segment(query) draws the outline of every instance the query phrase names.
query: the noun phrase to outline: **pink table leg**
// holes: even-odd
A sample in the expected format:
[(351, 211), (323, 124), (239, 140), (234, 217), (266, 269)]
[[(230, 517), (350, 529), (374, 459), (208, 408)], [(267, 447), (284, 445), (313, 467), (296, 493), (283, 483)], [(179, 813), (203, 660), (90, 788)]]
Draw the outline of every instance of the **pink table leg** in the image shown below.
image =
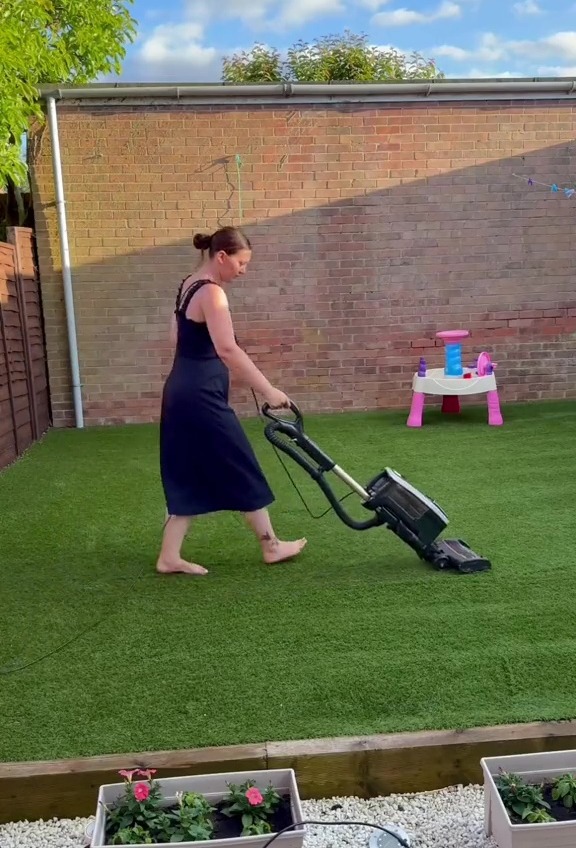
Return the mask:
[(503, 418), (501, 414), (498, 391), (494, 390), (487, 392), (488, 418), (488, 423), (492, 426), (501, 426), (503, 423)]
[(410, 412), (407, 423), (407, 426), (412, 427), (422, 427), (422, 422), (425, 397), (424, 393), (413, 392), (413, 394)]

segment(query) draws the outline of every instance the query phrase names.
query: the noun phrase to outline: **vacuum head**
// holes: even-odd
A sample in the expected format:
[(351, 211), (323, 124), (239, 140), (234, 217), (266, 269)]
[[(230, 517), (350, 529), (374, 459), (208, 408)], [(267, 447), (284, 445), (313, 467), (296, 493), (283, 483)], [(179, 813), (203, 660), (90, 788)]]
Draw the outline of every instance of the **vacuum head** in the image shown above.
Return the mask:
[(429, 562), (438, 570), (452, 569), (464, 573), (472, 573), (486, 571), (491, 569), (491, 562), (484, 557), (477, 555), (463, 540), (450, 540), (444, 539), (434, 543), (427, 549), (421, 553), (421, 558)]
[(372, 510), (381, 518), (381, 523), (390, 529), (417, 552), (420, 558), (430, 563), (438, 570), (456, 570), (462, 573), (472, 573), (491, 569), (491, 563), (486, 559), (478, 555), (462, 540), (436, 540), (449, 522), (445, 513), (436, 503), (405, 480), (393, 469), (387, 468), (370, 482), (366, 487), (370, 497), (364, 504), (365, 508)]

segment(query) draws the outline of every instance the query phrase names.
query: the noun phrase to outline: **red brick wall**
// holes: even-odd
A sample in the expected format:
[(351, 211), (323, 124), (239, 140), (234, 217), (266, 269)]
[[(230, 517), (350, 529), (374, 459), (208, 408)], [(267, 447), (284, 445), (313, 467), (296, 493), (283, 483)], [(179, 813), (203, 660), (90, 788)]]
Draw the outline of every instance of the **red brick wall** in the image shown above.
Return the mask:
[[(157, 420), (162, 379), (170, 366), (167, 329), (178, 283), (195, 265), (194, 232), (242, 222), (253, 241), (254, 257), (247, 277), (232, 286), (230, 295), (238, 336), (270, 379), (309, 411), (397, 407), (409, 408), (412, 373), (423, 351), (430, 365), (442, 365), (442, 349), (433, 341), (436, 330), (463, 326), (473, 333), (465, 348), (465, 362), (484, 349), (492, 352), (504, 401), (575, 396), (576, 296), (574, 231), (576, 201), (537, 186), (531, 188), (514, 173), (563, 186), (576, 169), (576, 109), (571, 102), (551, 101), (275, 106), (120, 105), (111, 101), (104, 106), (61, 104), (59, 118), (86, 423)], [(37, 152), (35, 204), (55, 423), (63, 426), (73, 421), (49, 136), (46, 131)], [(254, 410), (244, 391), (235, 390), (234, 398), (241, 412)], [(239, 190), (235, 154), (242, 158)]]

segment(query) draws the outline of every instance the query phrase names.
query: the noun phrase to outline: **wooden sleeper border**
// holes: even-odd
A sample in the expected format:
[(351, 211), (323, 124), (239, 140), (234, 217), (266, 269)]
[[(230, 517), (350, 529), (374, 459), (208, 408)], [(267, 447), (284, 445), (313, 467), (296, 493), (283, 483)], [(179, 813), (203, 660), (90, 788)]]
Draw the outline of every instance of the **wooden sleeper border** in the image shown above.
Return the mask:
[(576, 748), (576, 721), (520, 724), (452, 731), (437, 731), (303, 740), (170, 751), (119, 754), (52, 761), (0, 763), (0, 824), (12, 821), (89, 816), (94, 814), (100, 784), (118, 782), (118, 769), (136, 767), (157, 768), (159, 777), (257, 769), (293, 768), (296, 773), (302, 800), (338, 796), (354, 796), (366, 798), (389, 794), (429, 791), (456, 784), (481, 783), (483, 779), (480, 761), (482, 757)]

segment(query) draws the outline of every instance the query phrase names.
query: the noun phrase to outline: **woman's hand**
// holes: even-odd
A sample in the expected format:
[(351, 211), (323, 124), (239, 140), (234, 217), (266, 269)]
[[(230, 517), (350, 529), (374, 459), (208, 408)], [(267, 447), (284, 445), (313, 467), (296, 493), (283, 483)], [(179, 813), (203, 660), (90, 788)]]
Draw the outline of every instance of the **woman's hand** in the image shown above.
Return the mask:
[(283, 408), (290, 408), (290, 400), (286, 394), (280, 390), (272, 386), (269, 391), (266, 392), (264, 396), (265, 400), (272, 409)]

